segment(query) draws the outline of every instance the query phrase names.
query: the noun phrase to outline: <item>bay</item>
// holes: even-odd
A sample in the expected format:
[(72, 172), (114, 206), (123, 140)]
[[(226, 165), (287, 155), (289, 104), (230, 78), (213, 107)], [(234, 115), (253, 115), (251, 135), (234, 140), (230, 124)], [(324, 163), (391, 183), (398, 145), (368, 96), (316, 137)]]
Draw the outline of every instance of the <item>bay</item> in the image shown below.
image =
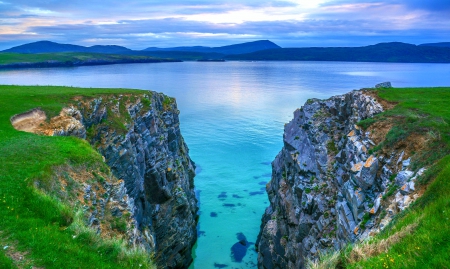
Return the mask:
[(221, 268), (255, 268), (257, 255), (252, 244), (246, 250), (241, 248), (239, 255), (245, 255), (241, 262), (232, 260), (231, 249), (242, 233), (250, 243), (254, 243), (260, 227), (260, 219), (268, 203), (265, 185), (271, 178), (271, 162), (282, 147), (283, 125), (292, 118), (293, 111), (301, 106), (309, 98), (325, 98), (360, 88), (371, 87), (380, 82), (389, 81), (396, 87), (450, 86), (450, 64), (358, 63), (322, 62), (183, 62), (183, 63), (131, 64), (61, 68), (10, 70), (0, 71), (0, 84), (35, 85), (60, 85), (86, 87), (132, 88), (154, 90), (176, 98), (181, 112), (180, 116), (182, 133), (190, 149), (190, 155), (197, 165), (196, 188), (200, 202), (199, 239), (194, 248), (194, 262), (190, 269)]

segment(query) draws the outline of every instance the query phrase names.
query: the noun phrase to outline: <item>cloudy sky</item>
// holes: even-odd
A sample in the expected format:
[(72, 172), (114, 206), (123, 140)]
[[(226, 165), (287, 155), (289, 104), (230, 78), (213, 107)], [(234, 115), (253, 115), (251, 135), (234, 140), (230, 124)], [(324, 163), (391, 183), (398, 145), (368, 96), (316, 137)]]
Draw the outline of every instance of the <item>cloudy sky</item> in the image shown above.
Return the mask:
[(383, 42), (398, 41), (416, 44), (431, 42), (450, 41), (450, 0), (309, 0), (221, 0), (217, 1), (195, 0), (87, 0), (0, 0), (0, 49), (35, 41), (44, 40), (82, 45), (109, 44), (123, 45), (133, 49), (142, 49), (153, 46), (165, 47), (191, 45), (219, 46), (263, 39), (268, 39), (284, 47), (327, 46), (359, 46)]

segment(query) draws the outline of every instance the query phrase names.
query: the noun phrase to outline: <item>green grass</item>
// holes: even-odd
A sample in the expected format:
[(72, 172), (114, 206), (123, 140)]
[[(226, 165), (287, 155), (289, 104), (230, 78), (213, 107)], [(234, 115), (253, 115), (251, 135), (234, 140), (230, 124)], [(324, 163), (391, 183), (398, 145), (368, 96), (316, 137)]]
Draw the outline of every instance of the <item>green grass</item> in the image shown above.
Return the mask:
[(344, 254), (341, 258), (342, 266), (348, 268), (450, 268), (450, 125), (450, 88), (405, 88), (383, 89), (377, 91), (380, 97), (388, 101), (399, 102), (396, 107), (377, 116), (374, 120), (384, 120), (391, 119), (394, 123), (394, 127), (387, 135), (384, 146), (388, 147), (411, 134), (416, 133), (427, 135), (431, 147), (414, 158), (416, 168), (426, 165), (431, 166), (421, 179), (421, 185), (429, 183), (424, 195), (420, 198), (407, 210), (397, 215), (388, 227), (379, 235), (375, 237), (372, 243), (385, 239), (411, 224), (418, 223), (417, 229), (393, 245), (387, 252), (353, 264), (346, 264)]
[(431, 149), (414, 157), (413, 168), (418, 168), (418, 166), (429, 166), (450, 153), (450, 88), (440, 87), (442, 88), (415, 88), (393, 89), (384, 89), (379, 91), (379, 96), (384, 99), (389, 101), (400, 102), (394, 109), (387, 111), (380, 116), (383, 117), (391, 117), (395, 119), (395, 124), (396, 128), (388, 133), (388, 144), (390, 145), (412, 133), (425, 134), (431, 142)]
[(393, 245), (388, 252), (354, 264), (347, 264), (346, 268), (450, 268), (450, 160), (450, 156), (447, 156), (436, 165), (441, 171), (430, 185), (425, 193), (412, 208), (395, 219), (391, 227), (386, 228), (387, 230), (375, 239), (374, 243), (391, 235), (412, 223), (419, 222), (419, 226), (413, 233), (408, 235), (399, 242)]
[[(102, 240), (87, 229), (80, 228), (80, 221), (73, 209), (64, 203), (37, 190), (33, 185), (34, 179), (47, 180), (51, 177), (53, 167), (67, 164), (75, 166), (82, 165), (90, 169), (99, 169), (108, 170), (101, 157), (86, 141), (71, 137), (52, 137), (40, 136), (15, 130), (10, 123), (10, 117), (14, 115), (40, 106), (50, 117), (56, 115), (65, 104), (69, 103), (73, 96), (81, 96), (92, 97), (103, 94), (132, 93), (142, 94), (143, 91), (119, 89), (88, 89), (65, 87), (0, 86), (0, 215), (0, 229), (2, 236), (16, 245), (17, 251), (28, 252), (31, 259), (36, 262), (35, 266), (42, 266), (46, 268), (139, 268), (139, 263), (145, 268), (150, 267), (148, 258), (142, 255), (124, 255), (123, 248), (119, 242), (113, 242)], [(8, 268), (8, 259), (0, 251), (0, 268)]]
[(47, 53), (31, 54), (9, 53), (0, 53), (0, 65), (26, 62), (30, 63), (34, 63), (50, 61), (67, 62), (87, 61), (92, 60), (118, 61), (121, 60), (153, 60), (157, 61), (162, 59), (149, 56), (127, 55), (106, 54), (94, 53), (85, 53), (67, 52), (65, 53)]
[(0, 245), (0, 268), (5, 269), (10, 269), (17, 268), (17, 266), (15, 266), (10, 258), (6, 256), (4, 251), (3, 249), (3, 245)]

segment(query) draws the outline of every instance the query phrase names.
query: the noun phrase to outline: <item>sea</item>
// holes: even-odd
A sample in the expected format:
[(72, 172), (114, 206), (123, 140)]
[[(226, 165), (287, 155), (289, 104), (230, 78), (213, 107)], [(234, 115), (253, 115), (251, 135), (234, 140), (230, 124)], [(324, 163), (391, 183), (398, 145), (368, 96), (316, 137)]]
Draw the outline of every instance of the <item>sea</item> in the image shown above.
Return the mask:
[[(260, 229), (261, 217), (269, 202), (264, 188), (271, 177), (271, 163), (282, 148), (284, 124), (291, 120), (294, 110), (301, 107), (309, 97), (323, 99), (357, 89), (372, 87), (381, 82), (390, 81), (394, 87), (427, 87), (450, 86), (450, 64), (380, 63), (314, 62), (237, 62), (190, 62), (137, 64), (10, 70), (0, 70), (0, 84), (29, 85), (60, 85), (86, 87), (129, 88), (157, 91), (175, 97), (180, 111), (181, 131), (189, 147), (192, 160), (196, 163), (195, 187), (199, 203), (198, 241), (193, 249), (194, 262), (189, 269), (227, 268), (256, 268), (257, 260), (254, 244)], [(248, 243), (245, 248), (234, 245), (244, 238)]]

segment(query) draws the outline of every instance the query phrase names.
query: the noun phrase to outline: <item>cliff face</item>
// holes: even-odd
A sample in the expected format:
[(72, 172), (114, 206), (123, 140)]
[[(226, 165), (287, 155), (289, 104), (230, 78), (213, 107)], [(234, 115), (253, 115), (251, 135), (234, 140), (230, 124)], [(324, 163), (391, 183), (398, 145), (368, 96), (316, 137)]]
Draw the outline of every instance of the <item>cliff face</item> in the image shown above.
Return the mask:
[[(107, 95), (96, 98), (78, 97), (70, 106), (63, 109), (59, 116), (52, 118), (49, 123), (41, 124), (34, 132), (50, 135), (77, 136), (85, 139), (102, 154), (115, 177), (123, 181), (114, 192), (123, 205), (112, 209), (113, 215), (120, 216), (129, 211), (131, 223), (127, 227), (126, 235), (131, 245), (144, 248), (154, 256), (159, 268), (187, 268), (191, 261), (191, 249), (196, 240), (196, 214), (198, 210), (193, 181), (195, 166), (189, 157), (187, 147), (180, 132), (178, 111), (174, 100), (162, 94), (144, 91), (142, 95), (131, 94), (115, 95)], [(89, 219), (102, 219), (101, 212), (95, 210)], [(92, 191), (89, 185), (84, 195), (91, 199)], [(88, 225), (96, 225), (91, 220)]]
[[(408, 170), (409, 160), (402, 150), (393, 150), (388, 154), (377, 156), (371, 154), (373, 147), (377, 144), (371, 139), (372, 133), (363, 131), (355, 125), (358, 121), (368, 118), (383, 111), (382, 107), (375, 99), (361, 91), (354, 91), (345, 95), (333, 97), (327, 100), (310, 99), (302, 108), (295, 111), (293, 120), (284, 126), (284, 146), (272, 164), (272, 178), (266, 187), (269, 196), (270, 204), (262, 218), (261, 230), (257, 240), (259, 268), (304, 268), (306, 259), (315, 260), (319, 254), (344, 247), (347, 243), (362, 240), (381, 229), (398, 210), (402, 210), (413, 200), (418, 197), (409, 195), (414, 191), (414, 173)], [(401, 187), (388, 210), (388, 216), (380, 215), (383, 195), (393, 186)]]

